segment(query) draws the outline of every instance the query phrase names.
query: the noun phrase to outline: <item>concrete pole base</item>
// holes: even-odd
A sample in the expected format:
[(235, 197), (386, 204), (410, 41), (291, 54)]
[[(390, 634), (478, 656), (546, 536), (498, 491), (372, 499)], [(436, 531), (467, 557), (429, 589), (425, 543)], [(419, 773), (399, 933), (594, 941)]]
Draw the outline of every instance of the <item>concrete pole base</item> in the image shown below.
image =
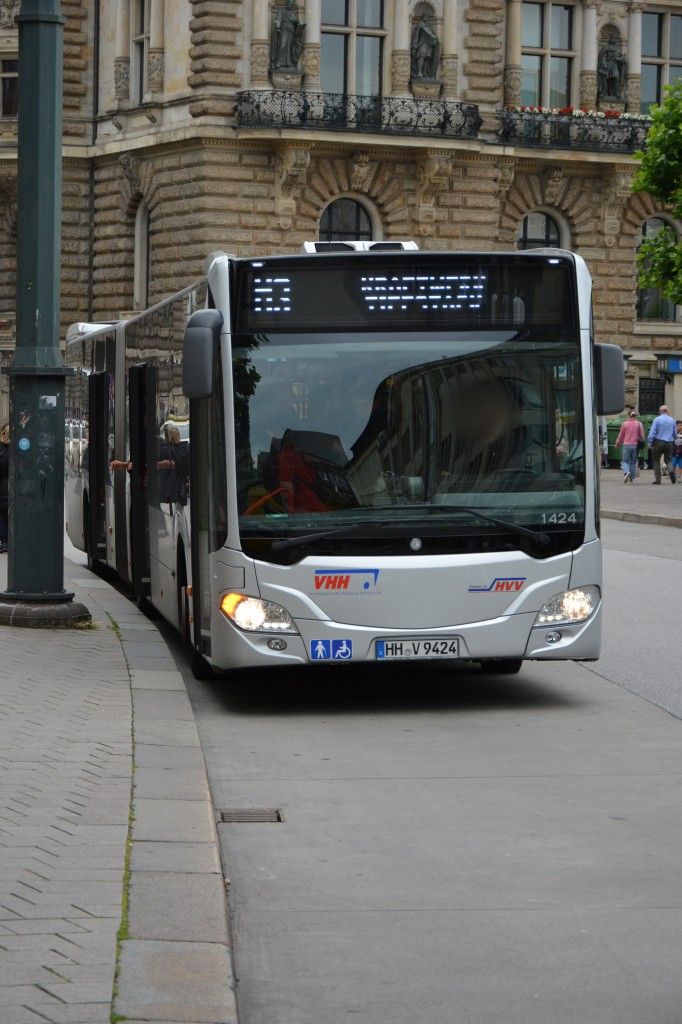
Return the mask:
[(45, 599), (37, 595), (22, 595), (6, 593), (0, 595), (0, 625), (31, 628), (58, 628), (65, 629), (82, 627), (90, 624), (92, 620), (91, 614), (83, 604), (72, 601), (73, 595), (67, 595), (61, 600), (54, 594)]

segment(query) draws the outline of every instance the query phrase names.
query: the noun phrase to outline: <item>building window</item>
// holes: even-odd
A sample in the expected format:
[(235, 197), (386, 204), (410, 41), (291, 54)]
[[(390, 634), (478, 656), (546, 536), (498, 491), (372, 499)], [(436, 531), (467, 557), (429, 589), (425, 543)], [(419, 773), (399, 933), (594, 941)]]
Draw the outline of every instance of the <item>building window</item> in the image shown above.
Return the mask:
[(517, 240), (517, 248), (521, 250), (540, 248), (561, 248), (561, 239), (559, 227), (555, 221), (548, 215), (539, 211), (535, 211), (524, 217), (519, 232)]
[(651, 104), (661, 104), (665, 98), (664, 87), (668, 85), (674, 85), (677, 80), (682, 78), (682, 15), (669, 13), (642, 13), (641, 112), (648, 112)]
[(372, 240), (372, 221), (367, 211), (360, 203), (348, 198), (343, 198), (333, 201), (324, 211), (320, 220), (319, 240), (324, 241), (344, 241), (351, 240), (368, 241)]
[(657, 415), (660, 407), (665, 401), (665, 383), (663, 379), (659, 378), (645, 378), (639, 377), (639, 394), (638, 409), (640, 415)]
[(527, 106), (544, 106), (562, 108), (571, 105), (573, 67), (576, 54), (574, 48), (574, 6), (546, 3), (533, 3), (523, 2), (522, 7), (521, 104)]
[(150, 33), (150, 0), (134, 0), (131, 17), (133, 30), (132, 38), (131, 69), (131, 99), (134, 104), (143, 104), (148, 87), (147, 82), (147, 75)]
[(3, 117), (17, 117), (18, 113), (18, 59), (12, 59), (2, 58), (0, 61), (0, 79), (2, 90), (2, 110), (1, 112)]
[(384, 0), (322, 0), (322, 25), (320, 66), (322, 92), (367, 96), (381, 96), (383, 46), (386, 33), (384, 26)]
[(134, 244), (134, 310), (145, 310), (150, 304), (150, 216), (149, 209), (145, 201), (141, 200), (136, 213)]
[[(637, 321), (658, 321), (678, 323), (682, 321), (682, 307), (678, 307), (671, 301), (663, 297), (661, 289), (652, 287), (638, 289), (636, 308)], [(652, 238), (660, 231), (665, 228), (673, 230), (670, 224), (658, 217), (652, 217), (647, 220), (641, 229), (639, 245), (647, 238)]]

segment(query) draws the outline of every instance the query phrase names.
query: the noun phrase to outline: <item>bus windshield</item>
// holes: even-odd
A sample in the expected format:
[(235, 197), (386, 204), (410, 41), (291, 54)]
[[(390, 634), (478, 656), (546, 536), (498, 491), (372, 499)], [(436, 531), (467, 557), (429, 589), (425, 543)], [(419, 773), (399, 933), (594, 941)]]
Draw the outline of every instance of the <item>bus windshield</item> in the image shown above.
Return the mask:
[(540, 559), (577, 547), (584, 533), (584, 425), (578, 329), (545, 325), (501, 330), (448, 330), (249, 334), (232, 338), (236, 459), (240, 533), (243, 549), (254, 558), (288, 564), (312, 554), (448, 553), (520, 549)]

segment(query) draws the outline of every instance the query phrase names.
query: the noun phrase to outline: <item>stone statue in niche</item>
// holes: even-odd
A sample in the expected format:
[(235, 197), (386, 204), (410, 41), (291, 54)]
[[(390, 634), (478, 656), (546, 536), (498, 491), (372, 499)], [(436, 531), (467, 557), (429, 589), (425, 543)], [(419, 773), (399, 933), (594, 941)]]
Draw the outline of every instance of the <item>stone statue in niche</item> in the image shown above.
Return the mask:
[(597, 73), (598, 77), (597, 90), (597, 95), (599, 99), (623, 100), (627, 67), (625, 56), (619, 48), (617, 36), (612, 33), (605, 44), (601, 47), (598, 57)]
[(272, 23), (270, 55), (270, 70), (296, 71), (303, 48), (303, 38), (305, 27), (305, 23), (300, 22), (294, 9), (294, 0), (287, 0), (286, 6), (279, 7)]
[(411, 75), (412, 79), (435, 81), (437, 76), (440, 59), (440, 42), (436, 33), (431, 26), (429, 13), (424, 13), (414, 29), (411, 42)]
[(0, 29), (16, 29), (14, 18), (19, 15), (21, 5), (20, 0), (0, 0)]

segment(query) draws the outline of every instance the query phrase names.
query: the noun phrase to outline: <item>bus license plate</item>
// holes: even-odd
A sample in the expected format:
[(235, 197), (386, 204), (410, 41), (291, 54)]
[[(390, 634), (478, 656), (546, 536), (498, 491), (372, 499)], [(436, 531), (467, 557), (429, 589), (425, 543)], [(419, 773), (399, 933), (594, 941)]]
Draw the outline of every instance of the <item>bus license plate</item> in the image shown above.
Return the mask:
[(457, 638), (432, 638), (427, 640), (408, 639), (404, 640), (376, 640), (376, 660), (404, 660), (414, 658), (459, 658), (459, 644)]

